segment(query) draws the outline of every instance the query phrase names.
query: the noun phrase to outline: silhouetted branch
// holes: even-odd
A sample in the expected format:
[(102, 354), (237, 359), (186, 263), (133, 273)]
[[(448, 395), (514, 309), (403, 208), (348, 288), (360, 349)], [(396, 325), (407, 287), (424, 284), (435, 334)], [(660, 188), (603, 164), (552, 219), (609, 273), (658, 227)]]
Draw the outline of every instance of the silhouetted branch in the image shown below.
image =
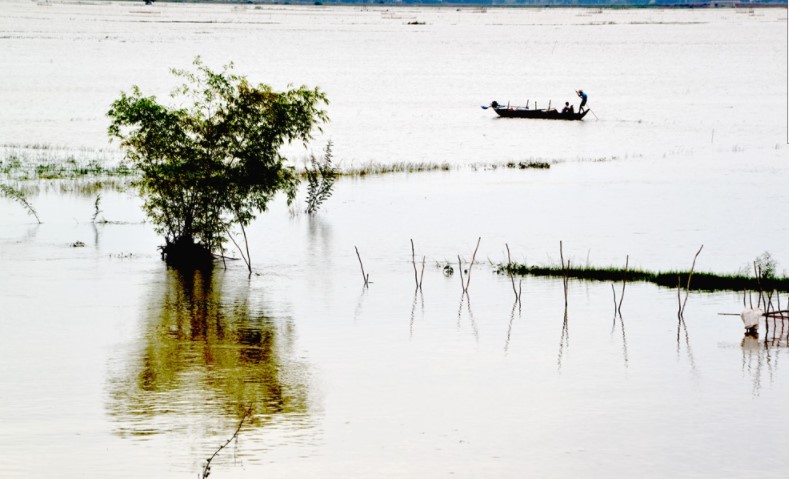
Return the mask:
[(252, 412), (252, 407), (246, 410), (244, 415), (238, 425), (238, 426), (232, 436), (213, 453), (212, 456), (208, 458), (203, 468), (201, 478), (206, 479), (210, 474), (210, 466), (212, 461), (219, 453), (223, 449), (238, 436), (242, 426), (246, 419), (250, 416)]
[(248, 259), (244, 254), (244, 252), (239, 245), (232, 235), (229, 230), (226, 229), (226, 233), (238, 250), (242, 257), (242, 258), (247, 266), (249, 271), (251, 272), (251, 265)]

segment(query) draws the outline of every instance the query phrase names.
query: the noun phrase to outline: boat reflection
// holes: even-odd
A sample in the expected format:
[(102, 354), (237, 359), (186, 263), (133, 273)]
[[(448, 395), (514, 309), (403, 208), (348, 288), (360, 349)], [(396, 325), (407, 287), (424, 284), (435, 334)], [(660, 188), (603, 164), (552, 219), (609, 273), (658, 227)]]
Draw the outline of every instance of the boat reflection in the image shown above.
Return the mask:
[(259, 426), (284, 415), (291, 415), (301, 421), (308, 415), (308, 377), (306, 365), (292, 358), (293, 327), (289, 319), (271, 318), (257, 302), (250, 299), (248, 283), (223, 285), (224, 271), (208, 273), (167, 270), (165, 278), (153, 290), (142, 323), (142, 336), (134, 351), (123, 357), (120, 366), (111, 371), (109, 410), (117, 425), (117, 433), (122, 436), (148, 435), (194, 426), (195, 421), (215, 422), (218, 417), (235, 422), (251, 409), (251, 424)]

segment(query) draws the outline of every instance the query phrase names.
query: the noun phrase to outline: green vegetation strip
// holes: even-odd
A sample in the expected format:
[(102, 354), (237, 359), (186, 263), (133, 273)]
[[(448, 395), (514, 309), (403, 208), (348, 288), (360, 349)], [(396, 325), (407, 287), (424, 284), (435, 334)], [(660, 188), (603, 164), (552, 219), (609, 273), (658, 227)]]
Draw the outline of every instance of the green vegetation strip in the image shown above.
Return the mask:
[[(676, 288), (679, 282), (683, 287), (687, 284), (689, 271), (652, 272), (641, 270), (624, 270), (624, 268), (574, 267), (566, 271), (570, 278), (587, 280), (616, 282), (625, 279), (629, 282), (641, 281), (653, 283), (663, 287)], [(755, 277), (736, 274), (730, 275), (725, 275), (703, 272), (693, 272), (691, 283), (691, 289), (710, 291), (741, 291), (746, 290), (789, 291), (789, 277), (765, 277), (757, 280)], [(510, 265), (499, 264), (497, 270), (500, 274), (508, 274), (553, 277), (563, 277), (565, 272), (560, 266), (530, 266), (514, 263)]]

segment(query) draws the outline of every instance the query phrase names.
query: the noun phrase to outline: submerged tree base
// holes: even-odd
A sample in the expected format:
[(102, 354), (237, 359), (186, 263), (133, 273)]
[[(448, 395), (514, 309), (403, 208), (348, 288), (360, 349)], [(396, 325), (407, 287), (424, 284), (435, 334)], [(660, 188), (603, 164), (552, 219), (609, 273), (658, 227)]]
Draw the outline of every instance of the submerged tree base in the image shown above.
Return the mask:
[[(558, 266), (530, 266), (522, 264), (513, 263), (511, 264), (500, 264), (497, 269), (498, 273), (508, 274), (557, 277), (567, 276), (576, 279), (603, 281), (621, 281), (625, 276), (628, 282), (640, 281), (653, 283), (665, 287), (676, 288), (678, 283), (686, 285), (690, 271), (653, 272), (641, 270), (627, 270), (616, 267), (603, 268), (595, 267), (578, 267), (565, 270)], [(782, 291), (789, 291), (789, 278), (782, 277), (756, 278), (752, 276), (736, 275), (723, 275), (712, 273), (693, 272), (692, 285), (693, 289), (709, 291), (777, 290)]]
[(191, 238), (179, 238), (172, 242), (168, 241), (165, 245), (161, 247), (162, 259), (169, 265), (181, 269), (185, 268), (192, 269), (209, 269), (213, 267), (214, 257), (210, 250), (205, 246), (199, 243), (195, 243)]

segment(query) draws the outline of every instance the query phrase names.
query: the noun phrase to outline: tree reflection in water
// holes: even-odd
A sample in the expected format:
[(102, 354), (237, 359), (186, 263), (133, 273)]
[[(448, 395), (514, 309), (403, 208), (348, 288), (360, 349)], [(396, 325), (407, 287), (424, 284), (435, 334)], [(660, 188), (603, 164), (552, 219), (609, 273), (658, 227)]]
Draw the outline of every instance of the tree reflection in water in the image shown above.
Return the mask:
[(236, 422), (251, 408), (251, 424), (261, 426), (279, 416), (290, 415), (302, 419), (308, 414), (308, 375), (305, 365), (292, 359), (293, 327), (289, 320), (273, 319), (250, 300), (248, 283), (228, 287), (222, 284), (224, 271), (208, 273), (168, 270), (164, 281), (153, 292), (143, 324), (144, 329), (138, 350), (133, 353), (110, 379), (110, 413), (118, 423), (117, 433), (123, 436), (151, 435), (179, 428), (183, 423), (203, 419), (210, 421), (218, 416)]

